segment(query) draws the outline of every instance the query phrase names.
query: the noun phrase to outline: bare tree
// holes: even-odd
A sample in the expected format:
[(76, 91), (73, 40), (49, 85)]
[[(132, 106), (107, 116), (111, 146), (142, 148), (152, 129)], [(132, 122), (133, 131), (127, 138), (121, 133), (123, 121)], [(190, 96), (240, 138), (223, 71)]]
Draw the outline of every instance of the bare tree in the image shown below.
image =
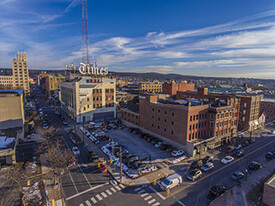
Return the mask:
[(40, 146), (39, 152), (42, 153), (45, 160), (48, 165), (49, 168), (53, 171), (54, 177), (54, 184), (57, 184), (57, 179), (61, 180), (61, 176), (63, 173), (65, 168), (70, 164), (74, 162), (74, 157), (71, 152), (70, 150), (66, 149), (61, 145), (60, 141), (56, 138), (51, 137), (47, 141), (46, 139), (41, 147)]

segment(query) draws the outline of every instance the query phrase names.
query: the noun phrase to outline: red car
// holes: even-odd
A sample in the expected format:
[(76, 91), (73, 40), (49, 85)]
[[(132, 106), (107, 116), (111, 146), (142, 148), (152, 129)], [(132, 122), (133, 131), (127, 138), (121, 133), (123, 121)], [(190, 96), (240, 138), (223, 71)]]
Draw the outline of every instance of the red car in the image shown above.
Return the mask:
[(109, 136), (103, 135), (104, 136), (100, 136), (99, 135), (98, 140), (109, 140), (111, 138)]
[(224, 151), (228, 153), (232, 152), (233, 150), (234, 152), (234, 147), (232, 146), (228, 146), (227, 149), (226, 147)]

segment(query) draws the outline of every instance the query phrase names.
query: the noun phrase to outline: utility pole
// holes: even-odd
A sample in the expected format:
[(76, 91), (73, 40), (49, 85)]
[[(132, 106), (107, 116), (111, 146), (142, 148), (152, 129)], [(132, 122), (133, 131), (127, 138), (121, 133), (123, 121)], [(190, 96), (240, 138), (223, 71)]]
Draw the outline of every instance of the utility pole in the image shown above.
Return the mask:
[(122, 150), (120, 146), (120, 181), (122, 184)]

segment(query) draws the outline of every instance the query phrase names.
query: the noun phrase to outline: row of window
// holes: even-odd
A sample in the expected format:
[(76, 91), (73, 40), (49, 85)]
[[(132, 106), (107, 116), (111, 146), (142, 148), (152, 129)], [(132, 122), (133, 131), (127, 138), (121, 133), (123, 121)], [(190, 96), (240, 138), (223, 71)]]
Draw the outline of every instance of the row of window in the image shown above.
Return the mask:
[[(102, 89), (94, 89), (93, 92), (93, 94), (98, 93), (102, 93)], [(105, 89), (105, 93), (114, 93), (114, 89)]]
[(201, 122), (197, 124), (190, 125), (189, 128), (190, 132), (193, 128), (194, 131), (194, 129), (198, 129), (199, 127), (199, 129), (207, 127), (207, 121), (203, 122)]
[(223, 129), (225, 130), (216, 131), (216, 136), (224, 135), (230, 132), (230, 129)]
[[(103, 107), (102, 104), (93, 104), (93, 108), (102, 108)], [(106, 104), (105, 107), (114, 107), (114, 103), (109, 103), (111, 104)], [(91, 108), (90, 107), (90, 105), (87, 105), (87, 109)], [(85, 107), (84, 105), (83, 110), (86, 111), (86, 106)]]
[[(174, 133), (173, 129), (172, 131), (171, 129), (170, 134), (173, 135)], [(165, 132), (167, 132), (167, 129), (165, 128), (162, 130)], [(159, 131), (161, 127), (158, 125), (157, 128)], [(152, 127), (154, 127), (154, 124), (152, 124)]]
[[(174, 117), (175, 115), (175, 113), (173, 112), (171, 112), (171, 116)], [(167, 115), (169, 113), (166, 111), (164, 111), (164, 114)], [(155, 108), (152, 108), (153, 113), (155, 110)], [(159, 108), (158, 111), (159, 114), (161, 112)]]
[(201, 130), (203, 131), (200, 131), (192, 133), (189, 134), (189, 140), (192, 140), (198, 138), (207, 136), (206, 135), (206, 130)]
[(207, 116), (207, 114), (206, 113), (202, 113), (202, 114), (190, 116), (190, 121), (193, 121), (201, 119), (205, 119)]

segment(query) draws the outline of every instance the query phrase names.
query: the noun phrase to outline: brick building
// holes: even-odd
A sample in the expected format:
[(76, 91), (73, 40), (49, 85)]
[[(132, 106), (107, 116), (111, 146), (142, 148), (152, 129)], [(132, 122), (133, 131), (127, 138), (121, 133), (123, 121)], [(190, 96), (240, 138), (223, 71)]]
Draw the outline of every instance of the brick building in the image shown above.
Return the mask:
[(260, 106), (260, 111), (265, 113), (266, 117), (266, 120), (269, 121), (274, 121), (275, 119), (275, 99), (262, 99)]
[(162, 88), (162, 93), (172, 95), (176, 95), (178, 91), (194, 91), (195, 87), (195, 84), (193, 83), (187, 83), (186, 81), (180, 82), (182, 83), (177, 83), (174, 81), (169, 81), (171, 82), (167, 82), (163, 83)]
[[(186, 99), (182, 100), (159, 99), (157, 95), (147, 95), (145, 96), (140, 96), (139, 103), (139, 111), (137, 112), (130, 111), (130, 109), (124, 109), (121, 118), (123, 122), (129, 126), (138, 127), (143, 132), (164, 140), (174, 146), (183, 149), (191, 155), (197, 152), (202, 152), (207, 150), (207, 148), (214, 148), (230, 141), (232, 137), (236, 136), (237, 132), (237, 126), (233, 120), (233, 114), (235, 114), (235, 110), (232, 105), (228, 105), (226, 101), (215, 100), (215, 102), (195, 100), (190, 100)], [(137, 117), (140, 121), (134, 121)], [(138, 126), (135, 122), (139, 122)]]
[(45, 89), (49, 94), (51, 91), (60, 90), (60, 86), (61, 82), (65, 81), (65, 76), (62, 75), (62, 74), (59, 74), (55, 75), (47, 75), (45, 78)]
[(139, 88), (140, 92), (156, 93), (162, 93), (162, 87), (163, 87), (162, 83), (156, 82), (144, 82), (146, 83), (141, 83), (139, 84)]
[(199, 88), (198, 87), (197, 92), (178, 92), (176, 96), (176, 99), (188, 98), (203, 99), (208, 99), (212, 101), (215, 99), (220, 99), (228, 102), (228, 104), (233, 105), (235, 109), (235, 113), (233, 117), (233, 120), (237, 122), (233, 124), (238, 125), (238, 129), (241, 130), (245, 130), (256, 129), (259, 125), (258, 119), (260, 115), (260, 103), (262, 96), (260, 95), (241, 94), (243, 95), (237, 94), (215, 93), (208, 93), (208, 89), (206, 88)]

